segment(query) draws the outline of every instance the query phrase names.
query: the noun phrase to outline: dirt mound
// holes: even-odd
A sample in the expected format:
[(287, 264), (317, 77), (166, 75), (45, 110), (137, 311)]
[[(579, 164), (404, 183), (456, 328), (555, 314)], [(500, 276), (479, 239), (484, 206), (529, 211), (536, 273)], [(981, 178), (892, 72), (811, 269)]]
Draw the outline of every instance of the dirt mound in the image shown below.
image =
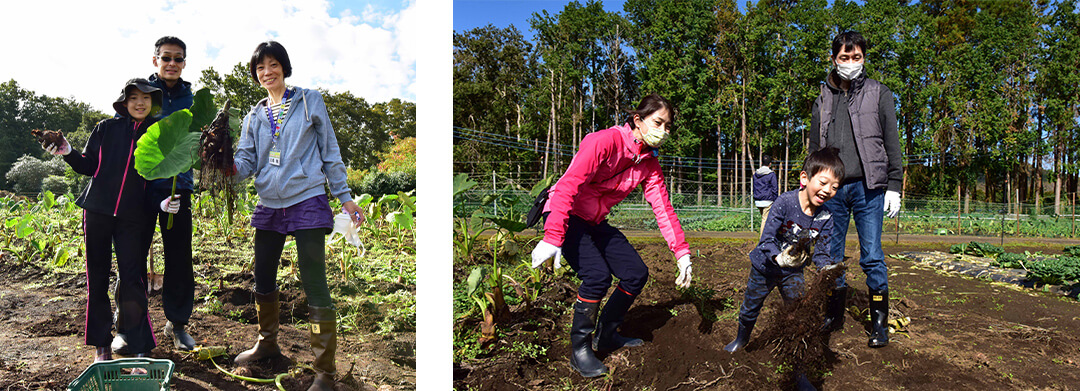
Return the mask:
[[(65, 274), (51, 273), (30, 263), (19, 263), (9, 256), (0, 254), (0, 303), (0, 340), (6, 341), (0, 348), (0, 389), (63, 389), (92, 363), (93, 349), (83, 343), (85, 283), (81, 274)], [(346, 331), (339, 333), (337, 358), (338, 390), (375, 390), (380, 385), (401, 389), (415, 389), (415, 334), (410, 332), (393, 333), (385, 337)], [(196, 308), (219, 302), (220, 310), (195, 310), (186, 329), (203, 346), (227, 346), (227, 356), (216, 359), (218, 364), (231, 371), (241, 369), (232, 364), (232, 357), (252, 346), (256, 338), (257, 315), (251, 290), (252, 278), (250, 273), (222, 274), (221, 282), (214, 287), (199, 285), (196, 289)], [(176, 351), (161, 330), (166, 321), (162, 311), (160, 290), (149, 295), (151, 320), (159, 345), (149, 353), (151, 357), (170, 359), (176, 364), (171, 388), (181, 390), (236, 390), (269, 389), (264, 385), (243, 382), (225, 376), (208, 361), (200, 361), (186, 353)], [(260, 362), (247, 368), (249, 375), (267, 377), (287, 371), (296, 363), (311, 363), (312, 357), (306, 326), (307, 306), (298, 282), (287, 282), (281, 286), (282, 315), (279, 342), (284, 356)], [(305, 389), (313, 381), (313, 373), (307, 371), (297, 379), (287, 378), (284, 383), (285, 389)], [(197, 265), (197, 272), (205, 275), (216, 272)], [(227, 286), (224, 281), (236, 281)]]
[[(499, 326), (499, 340), (472, 359), (454, 364), (454, 384), (457, 389), (514, 390), (610, 389), (615, 390), (767, 390), (790, 389), (792, 371), (799, 362), (819, 389), (893, 390), (898, 389), (960, 389), (964, 390), (1031, 389), (1077, 390), (1080, 379), (1080, 305), (1076, 301), (981, 280), (945, 274), (913, 262), (888, 258), (891, 310), (911, 319), (903, 333), (892, 334), (889, 346), (877, 349), (867, 347), (865, 311), (868, 305), (864, 276), (858, 268), (848, 271), (849, 296), (847, 318), (843, 329), (822, 338), (817, 348), (810, 349), (811, 340), (796, 354), (776, 356), (776, 335), (812, 335), (821, 322), (824, 289), (813, 287), (834, 276), (817, 277), (808, 273), (809, 292), (799, 308), (785, 310), (779, 294), (770, 294), (758, 324), (761, 332), (753, 334), (746, 349), (731, 355), (721, 348), (736, 336), (737, 313), (750, 267), (747, 255), (754, 241), (692, 240), (694, 283), (690, 290), (677, 290), (673, 284), (677, 271), (663, 240), (635, 238), (631, 240), (650, 268), (650, 282), (628, 313), (620, 333), (647, 341), (645, 346), (618, 350), (602, 358), (612, 374), (587, 380), (570, 368), (568, 330), (576, 285), (569, 275), (553, 280), (545, 286), (547, 301), (536, 309), (515, 308), (513, 322)], [(468, 319), (456, 327), (477, 327), (476, 319)], [(785, 320), (787, 313), (802, 313), (798, 321)], [(859, 255), (857, 245), (848, 245), (848, 255)], [(899, 247), (885, 246), (886, 254), (898, 252)], [(785, 330), (786, 334), (769, 333), (770, 327)], [(530, 344), (547, 348), (540, 355)], [(454, 276), (463, 281), (464, 266)]]

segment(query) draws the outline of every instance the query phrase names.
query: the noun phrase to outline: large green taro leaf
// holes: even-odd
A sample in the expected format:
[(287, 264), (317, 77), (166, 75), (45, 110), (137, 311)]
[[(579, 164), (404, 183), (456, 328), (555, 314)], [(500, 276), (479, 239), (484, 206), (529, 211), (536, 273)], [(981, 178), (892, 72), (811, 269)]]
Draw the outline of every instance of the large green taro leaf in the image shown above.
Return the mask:
[(210, 124), (215, 118), (218, 110), (213, 101), (213, 96), (208, 88), (201, 88), (194, 94), (192, 107), (190, 108), (193, 118), (187, 130), (191, 132), (201, 132), (203, 128)]
[(192, 114), (189, 110), (185, 109), (173, 113), (150, 126), (144, 135), (138, 140), (135, 154), (135, 167), (138, 173), (147, 180), (170, 178), (191, 169), (196, 156), (200, 136), (200, 132), (189, 132), (188, 129), (192, 122)]

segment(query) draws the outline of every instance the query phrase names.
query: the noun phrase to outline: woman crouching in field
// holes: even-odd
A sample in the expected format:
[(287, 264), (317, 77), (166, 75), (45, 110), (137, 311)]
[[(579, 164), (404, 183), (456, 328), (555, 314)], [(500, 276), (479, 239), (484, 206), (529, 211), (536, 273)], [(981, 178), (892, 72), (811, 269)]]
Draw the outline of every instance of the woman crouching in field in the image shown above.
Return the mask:
[[(635, 110), (629, 111), (628, 123), (586, 135), (565, 173), (550, 190), (546, 206), (545, 235), (532, 252), (533, 268), (538, 267), (553, 256), (557, 267), (561, 253), (582, 280), (575, 303), (570, 337), (571, 343), (570, 364), (585, 377), (594, 377), (607, 373), (608, 369), (596, 356), (595, 352), (643, 345), (643, 340), (623, 337), (617, 333), (627, 311), (648, 280), (648, 268), (636, 251), (621, 232), (607, 223), (606, 217), (612, 208), (644, 182), (644, 196), (652, 206), (660, 231), (674, 253), (680, 272), (675, 283), (680, 287), (689, 287), (691, 279), (690, 252), (680, 224), (669, 199), (658, 159), (658, 149), (668, 137), (676, 110), (667, 99), (655, 94), (644, 97)], [(612, 282), (612, 274), (620, 280), (597, 320), (600, 304)]]
[(358, 226), (364, 219), (361, 209), (353, 202), (346, 181), (346, 171), (323, 99), (318, 91), (284, 85), (285, 78), (291, 75), (291, 62), (283, 46), (273, 40), (258, 45), (249, 62), (250, 75), (268, 92), (268, 97), (255, 105), (243, 120), (242, 133), (235, 156), (236, 173), (242, 178), (255, 175), (254, 185), (261, 199), (252, 216), (251, 225), (255, 228), (254, 251), (255, 294), (259, 325), (259, 337), (253, 348), (238, 355), (234, 362), (242, 365), (281, 354), (277, 341), (279, 325), (279, 306), (276, 273), (287, 235), (295, 236), (299, 271), (309, 308), (310, 342), (314, 355), (315, 380), (309, 390), (331, 390), (334, 384), (336, 340), (336, 316), (326, 278), (325, 237), (333, 228), (333, 215), (324, 188), (328, 183), (331, 194), (342, 202), (343, 208)]

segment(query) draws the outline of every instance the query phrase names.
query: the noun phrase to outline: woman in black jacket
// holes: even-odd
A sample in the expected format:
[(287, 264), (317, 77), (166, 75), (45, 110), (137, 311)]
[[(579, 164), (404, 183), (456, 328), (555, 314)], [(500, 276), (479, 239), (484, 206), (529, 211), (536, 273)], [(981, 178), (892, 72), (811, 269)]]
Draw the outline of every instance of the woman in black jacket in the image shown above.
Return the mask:
[(146, 181), (134, 169), (134, 152), (137, 140), (154, 121), (151, 114), (161, 107), (162, 92), (144, 79), (136, 78), (128, 81), (124, 86), (121, 97), (112, 105), (119, 116), (101, 121), (94, 128), (83, 151), (73, 150), (65, 138), (59, 145), (46, 145), (46, 150), (55, 155), (61, 155), (74, 171), (92, 177), (75, 202), (84, 209), (84, 226), (88, 293), (86, 318), (85, 343), (96, 347), (95, 361), (112, 359), (110, 345), (114, 339), (111, 334), (112, 314), (107, 292), (114, 243), (119, 281), (121, 317), (117, 322), (124, 334), (118, 336), (136, 356), (143, 356), (156, 346), (147, 311), (146, 279), (146, 260), (154, 230), (152, 216), (145, 204)]

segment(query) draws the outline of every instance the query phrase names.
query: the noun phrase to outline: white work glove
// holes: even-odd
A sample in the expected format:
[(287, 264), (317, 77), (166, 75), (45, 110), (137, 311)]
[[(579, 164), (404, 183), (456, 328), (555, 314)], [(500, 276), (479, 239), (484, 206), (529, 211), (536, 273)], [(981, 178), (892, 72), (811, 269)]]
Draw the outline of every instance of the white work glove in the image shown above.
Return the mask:
[(901, 197), (899, 192), (889, 190), (885, 192), (884, 206), (884, 210), (888, 218), (893, 218), (897, 216), (900, 210), (901, 206)]
[(555, 246), (546, 242), (541, 240), (536, 246), (532, 252), (532, 268), (538, 268), (548, 259), (554, 257), (554, 268), (557, 269), (561, 267), (560, 263), (561, 253), (561, 247)]
[(53, 155), (63, 156), (67, 155), (71, 153), (71, 147), (65, 137), (62, 144), (58, 147), (54, 145), (50, 145), (49, 147), (44, 147), (44, 150)]
[(164, 212), (172, 214), (178, 213), (181, 203), (179, 199), (181, 195), (174, 195), (161, 201), (160, 205), (160, 209)]
[(776, 256), (775, 260), (778, 265), (782, 267), (793, 267), (797, 266), (801, 264), (800, 259), (801, 257), (792, 254), (792, 251), (798, 247), (795, 245), (791, 245), (785, 249), (779, 254)]
[(687, 288), (690, 286), (692, 279), (691, 263), (689, 255), (685, 255), (677, 261), (679, 271), (679, 275), (677, 277), (675, 282), (678, 287)]
[(823, 271), (828, 271), (836, 268), (839, 267), (840, 263), (834, 263), (832, 264), (827, 265), (824, 267), (820, 269)]

